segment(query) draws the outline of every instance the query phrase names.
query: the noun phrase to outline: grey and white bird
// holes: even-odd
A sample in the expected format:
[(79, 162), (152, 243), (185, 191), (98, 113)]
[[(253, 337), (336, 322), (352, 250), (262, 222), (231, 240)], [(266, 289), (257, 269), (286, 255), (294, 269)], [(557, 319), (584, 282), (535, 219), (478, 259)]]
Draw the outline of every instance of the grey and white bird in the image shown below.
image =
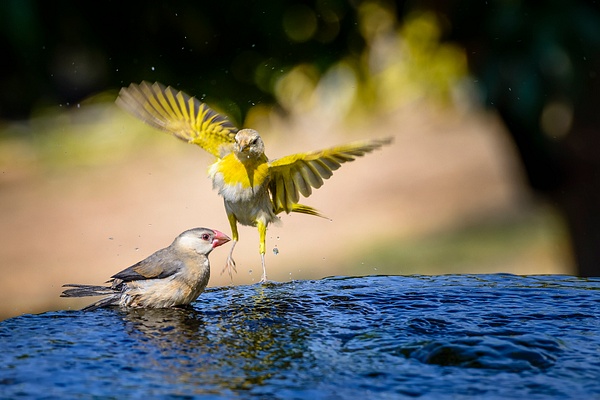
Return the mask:
[(72, 284), (62, 286), (70, 288), (63, 291), (60, 297), (106, 296), (100, 300), (85, 307), (81, 310), (92, 310), (102, 307), (115, 306), (137, 308), (165, 308), (190, 304), (202, 293), (208, 283), (210, 275), (210, 266), (208, 256), (213, 249), (231, 240), (229, 237), (217, 230), (205, 228), (194, 228), (181, 233), (169, 246), (157, 251), (145, 259), (112, 276), (108, 282), (111, 286), (103, 286)]
[[(315, 151), (297, 153), (276, 159), (269, 159), (265, 153), (265, 145), (259, 133), (252, 129), (238, 130), (226, 117), (215, 112), (205, 104), (183, 92), (155, 83), (144, 82), (122, 88), (116, 101), (119, 106), (149, 125), (167, 132), (180, 139), (199, 146), (217, 158), (209, 168), (209, 174), (214, 187), (223, 198), (226, 212), (232, 233), (232, 246), (223, 271), (228, 271), (231, 278), (236, 268), (233, 252), (238, 239), (238, 224), (257, 227), (259, 234), (259, 250), (262, 268), (261, 282), (268, 281), (265, 262), (267, 228), (270, 224), (279, 222), (279, 214), (291, 212), (323, 217), (315, 208), (299, 203), (300, 196), (307, 197), (324, 184), (342, 164), (352, 161), (391, 143), (392, 138), (359, 141)], [(361, 187), (358, 179), (356, 184)]]

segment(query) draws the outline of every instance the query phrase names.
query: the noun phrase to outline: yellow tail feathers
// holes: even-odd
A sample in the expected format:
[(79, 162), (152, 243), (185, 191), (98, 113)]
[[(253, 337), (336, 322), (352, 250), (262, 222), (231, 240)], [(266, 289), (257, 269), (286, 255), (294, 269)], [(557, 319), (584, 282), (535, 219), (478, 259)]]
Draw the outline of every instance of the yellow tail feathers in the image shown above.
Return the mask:
[[(321, 214), (319, 211), (312, 207), (306, 205), (298, 204), (293, 204), (291, 208), (290, 212), (294, 212), (299, 213), (306, 214), (323, 218), (328, 219), (330, 219), (329, 218)], [(278, 214), (284, 211), (284, 210), (285, 209), (281, 208), (277, 210), (276, 209), (276, 214)]]

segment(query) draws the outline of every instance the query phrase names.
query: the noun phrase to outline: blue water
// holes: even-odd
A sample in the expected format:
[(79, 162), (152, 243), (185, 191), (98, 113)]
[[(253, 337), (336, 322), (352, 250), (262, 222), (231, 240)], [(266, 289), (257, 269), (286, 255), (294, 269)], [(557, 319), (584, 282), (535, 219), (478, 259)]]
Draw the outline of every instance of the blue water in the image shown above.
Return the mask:
[(600, 280), (560, 276), (450, 275), (446, 276), (380, 276), (299, 281), (277, 284), (214, 288), (202, 294), (194, 306), (184, 309), (122, 311), (114, 308), (90, 312), (64, 311), (22, 316), (0, 322), (0, 398), (155, 398), (160, 397), (354, 399), (432, 398), (566, 398), (579, 399), (600, 398)]

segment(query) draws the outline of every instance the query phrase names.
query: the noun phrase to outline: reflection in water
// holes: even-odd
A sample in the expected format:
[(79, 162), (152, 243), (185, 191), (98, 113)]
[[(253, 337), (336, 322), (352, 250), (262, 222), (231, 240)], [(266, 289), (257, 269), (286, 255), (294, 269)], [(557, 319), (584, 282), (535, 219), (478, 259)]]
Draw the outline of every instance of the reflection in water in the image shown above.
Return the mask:
[[(154, 367), (162, 369), (170, 383), (187, 383), (202, 387), (201, 393), (221, 393), (225, 390), (249, 390), (280, 374), (291, 366), (291, 360), (304, 358), (306, 330), (303, 326), (289, 327), (287, 317), (303, 307), (293, 298), (281, 294), (271, 298), (265, 293), (270, 291), (269, 286), (257, 286), (255, 294), (247, 298), (241, 293), (233, 294), (228, 305), (210, 312), (210, 323), (205, 323), (206, 318), (203, 312), (192, 307), (173, 309), (139, 309), (119, 312), (125, 323), (125, 330), (134, 341), (132, 351), (144, 356), (151, 361)], [(212, 290), (217, 296), (220, 289)]]
[(176, 309), (129, 310), (108, 309), (91, 312), (69, 311), (24, 316), (0, 322), (0, 362), (5, 368), (0, 381), (0, 393), (6, 397), (95, 397), (169, 397), (207, 394), (224, 398), (242, 396), (294, 398), (384, 398), (404, 396), (454, 397), (458, 396), (591, 398), (600, 396), (600, 365), (596, 362), (600, 339), (597, 316), (600, 311), (600, 280), (556, 276), (520, 277), (507, 275), (453, 276), (436, 276), (335, 278), (313, 281), (209, 289), (191, 307)]

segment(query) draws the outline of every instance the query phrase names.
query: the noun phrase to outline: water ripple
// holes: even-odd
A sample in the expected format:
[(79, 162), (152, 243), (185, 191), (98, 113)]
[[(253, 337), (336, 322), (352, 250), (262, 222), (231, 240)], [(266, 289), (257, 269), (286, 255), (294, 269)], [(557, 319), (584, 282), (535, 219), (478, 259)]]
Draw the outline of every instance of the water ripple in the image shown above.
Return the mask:
[(600, 344), (600, 280), (560, 276), (525, 276), (494, 275), (334, 277), (322, 280), (208, 289), (190, 308), (162, 310), (130, 310), (106, 309), (93, 312), (65, 311), (23, 316), (0, 322), (0, 363), (4, 366), (0, 381), (0, 397), (57, 398), (97, 397), (102, 398), (191, 397), (207, 395), (217, 398), (245, 397), (286, 398), (423, 398), (490, 397), (513, 398), (600, 398), (600, 362), (597, 355)]

